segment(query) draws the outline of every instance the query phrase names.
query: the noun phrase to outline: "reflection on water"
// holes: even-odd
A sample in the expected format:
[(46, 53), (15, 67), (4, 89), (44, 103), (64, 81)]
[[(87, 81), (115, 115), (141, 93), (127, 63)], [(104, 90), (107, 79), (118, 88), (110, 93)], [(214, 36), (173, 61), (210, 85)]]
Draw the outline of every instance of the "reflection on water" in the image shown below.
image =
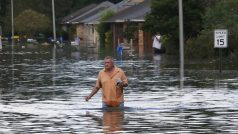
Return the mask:
[(103, 114), (103, 128), (105, 133), (109, 133), (123, 131), (123, 126), (122, 128), (124, 118), (124, 114), (122, 110), (118, 110), (114, 111), (113, 110), (111, 111), (104, 111)]
[[(101, 92), (95, 95), (90, 102), (85, 102), (83, 97), (90, 93), (92, 87), (95, 83), (98, 71), (103, 68), (103, 52), (89, 48), (56, 48), (55, 59), (53, 58), (53, 47), (32, 46), (31, 47), (15, 48), (14, 59), (14, 70), (12, 70), (11, 59), (11, 49), (3, 49), (0, 53), (0, 81), (0, 133), (107, 133), (234, 133), (238, 133), (238, 89), (238, 73), (236, 69), (232, 68), (224, 70), (219, 75), (219, 70), (217, 70), (213, 61), (191, 61), (185, 63), (185, 75), (184, 88), (180, 90), (179, 73), (179, 67), (178, 58), (164, 55), (151, 55), (138, 57), (130, 57), (125, 54), (121, 63), (117, 64), (125, 70), (129, 81), (129, 85), (125, 90), (125, 109), (119, 110), (103, 110), (101, 102)], [(14, 71), (14, 78), (12, 78), (12, 71)]]
[(98, 123), (98, 126), (102, 126), (101, 127), (104, 133), (122, 132), (124, 131), (123, 125), (124, 123), (124, 110), (120, 109), (114, 109), (110, 110), (110, 109), (108, 110), (104, 110), (100, 111), (104, 114), (102, 116), (98, 116), (90, 113), (90, 111), (87, 111), (86, 116), (88, 117), (95, 122)]

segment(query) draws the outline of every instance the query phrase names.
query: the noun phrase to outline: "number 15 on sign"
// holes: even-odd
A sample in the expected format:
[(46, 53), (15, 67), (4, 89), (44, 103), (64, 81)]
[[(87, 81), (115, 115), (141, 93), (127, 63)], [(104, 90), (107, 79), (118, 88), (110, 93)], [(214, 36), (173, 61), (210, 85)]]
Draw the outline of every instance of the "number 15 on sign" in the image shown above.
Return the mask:
[(214, 31), (214, 48), (227, 48), (228, 45), (227, 44), (228, 40), (227, 42), (227, 38), (228, 30), (226, 29), (217, 29), (215, 30)]

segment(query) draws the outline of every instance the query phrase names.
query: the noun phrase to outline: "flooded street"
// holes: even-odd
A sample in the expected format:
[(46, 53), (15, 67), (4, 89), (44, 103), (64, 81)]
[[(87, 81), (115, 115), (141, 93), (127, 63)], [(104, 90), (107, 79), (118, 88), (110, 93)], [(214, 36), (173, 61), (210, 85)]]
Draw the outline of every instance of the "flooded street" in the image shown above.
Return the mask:
[(226, 67), (220, 74), (215, 61), (185, 61), (184, 82), (182, 86), (179, 77), (179, 58), (163, 55), (157, 55), (139, 56), (137, 55), (133, 58), (125, 54), (122, 61), (116, 61), (117, 65), (123, 69), (128, 77), (129, 85), (125, 90), (125, 109), (121, 110), (113, 110), (105, 111), (101, 109), (102, 105), (101, 91), (88, 102), (84, 102), (84, 97), (89, 94), (96, 81), (98, 72), (103, 68), (103, 62), (104, 54), (89, 48), (84, 48), (79, 50), (70, 48), (64, 49), (56, 49), (32, 46), (32, 48), (16, 48), (13, 55), (10, 49), (0, 51), (0, 71), (1, 75), (0, 92), (0, 133), (9, 134), (44, 133), (54, 134), (63, 133), (158, 133), (176, 134), (181, 133), (190, 134), (212, 133), (221, 134), (238, 134), (238, 73), (237, 66)]

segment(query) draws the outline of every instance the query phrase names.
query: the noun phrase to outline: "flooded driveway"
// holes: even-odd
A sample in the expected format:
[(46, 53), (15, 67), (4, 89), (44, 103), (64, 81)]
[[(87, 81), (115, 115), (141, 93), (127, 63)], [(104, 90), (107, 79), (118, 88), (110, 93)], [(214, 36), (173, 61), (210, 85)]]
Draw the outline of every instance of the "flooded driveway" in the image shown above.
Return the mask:
[(106, 111), (101, 110), (101, 91), (97, 94), (88, 102), (84, 102), (84, 97), (89, 94), (96, 81), (98, 71), (103, 68), (103, 62), (104, 54), (100, 51), (96, 51), (91, 48), (85, 48), (79, 49), (70, 47), (65, 49), (60, 48), (54, 49), (51, 47), (37, 47), (33, 45), (31, 48), (23, 47), (15, 48), (14, 54), (8, 49), (0, 51), (0, 71), (1, 75), (0, 92), (0, 133), (12, 134), (41, 133), (117, 133), (193, 133), (226, 133), (234, 134), (238, 133), (238, 71), (234, 68), (224, 70), (220, 74), (215, 65), (215, 61), (196, 61), (186, 62), (184, 73), (185, 79), (182, 86), (179, 80), (179, 65), (178, 58), (164, 55), (153, 55), (129, 57), (125, 54), (122, 61), (116, 61), (118, 66), (122, 68), (128, 77), (129, 85), (125, 90), (125, 109), (121, 110), (114, 109)]

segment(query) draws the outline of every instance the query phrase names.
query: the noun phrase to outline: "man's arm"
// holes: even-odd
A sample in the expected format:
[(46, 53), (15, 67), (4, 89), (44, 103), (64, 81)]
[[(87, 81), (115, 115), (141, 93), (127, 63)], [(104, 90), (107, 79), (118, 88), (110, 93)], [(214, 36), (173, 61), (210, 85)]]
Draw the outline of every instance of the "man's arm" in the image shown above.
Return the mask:
[(156, 40), (159, 42), (160, 42), (160, 38), (162, 37), (159, 36), (155, 36)]
[(123, 70), (122, 72), (122, 82), (120, 86), (123, 87), (127, 87), (128, 85), (128, 81), (126, 76)]
[(85, 97), (85, 101), (89, 101), (90, 98), (91, 100), (91, 96), (92, 97), (97, 93), (100, 88), (99, 88), (95, 86), (96, 87), (93, 87), (92, 91), (89, 95)]

